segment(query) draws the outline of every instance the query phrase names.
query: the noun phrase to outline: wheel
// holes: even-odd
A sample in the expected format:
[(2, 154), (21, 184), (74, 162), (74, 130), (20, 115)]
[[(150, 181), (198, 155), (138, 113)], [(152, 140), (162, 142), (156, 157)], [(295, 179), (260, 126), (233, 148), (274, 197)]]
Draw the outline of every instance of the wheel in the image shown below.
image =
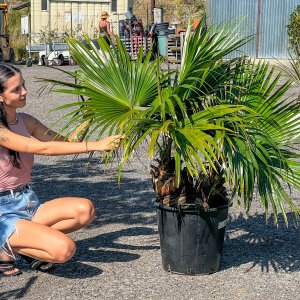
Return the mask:
[(29, 67), (33, 66), (32, 65), (32, 58), (28, 58), (26, 62), (26, 66)]
[(46, 65), (45, 56), (46, 55), (41, 55), (43, 56), (40, 56), (38, 64), (39, 66), (43, 66)]
[(13, 48), (10, 48), (10, 63), (14, 63), (15, 61), (15, 54)]
[(62, 60), (61, 61), (61, 65), (63, 65), (65, 61), (64, 57), (61, 53), (58, 57), (58, 59)]
[(76, 65), (76, 61), (70, 56), (69, 59), (69, 65)]
[(53, 61), (53, 65), (56, 66), (61, 66), (62, 64), (62, 60), (58, 58), (54, 58)]

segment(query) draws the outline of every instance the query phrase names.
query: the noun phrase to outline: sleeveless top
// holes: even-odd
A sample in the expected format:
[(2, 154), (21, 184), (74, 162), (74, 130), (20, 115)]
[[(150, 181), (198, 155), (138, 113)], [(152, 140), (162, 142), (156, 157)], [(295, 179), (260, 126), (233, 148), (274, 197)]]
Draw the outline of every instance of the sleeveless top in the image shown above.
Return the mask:
[(107, 22), (109, 21), (102, 21), (102, 19), (99, 23), (99, 27), (100, 35), (105, 36), (107, 36), (108, 31), (107, 26)]
[[(20, 153), (21, 169), (19, 169), (13, 166), (10, 160), (10, 157), (8, 153), (8, 149), (4, 147), (0, 146), (0, 191), (3, 191), (13, 189), (21, 185), (24, 185), (29, 183), (31, 179), (31, 171), (34, 160), (34, 154), (28, 153)], [(14, 132), (18, 134), (27, 137), (31, 137), (27, 130), (23, 118), (23, 113), (17, 113), (18, 123), (15, 125), (9, 125), (10, 129)]]

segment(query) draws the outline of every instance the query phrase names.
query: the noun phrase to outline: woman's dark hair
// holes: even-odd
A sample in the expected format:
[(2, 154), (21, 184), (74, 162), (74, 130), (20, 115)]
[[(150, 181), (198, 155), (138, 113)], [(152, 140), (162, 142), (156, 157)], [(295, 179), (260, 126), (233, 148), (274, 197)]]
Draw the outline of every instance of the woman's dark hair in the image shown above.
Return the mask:
[[(7, 87), (6, 84), (8, 79), (9, 79), (17, 74), (22, 72), (17, 68), (11, 65), (3, 63), (0, 63), (0, 96), (4, 92)], [(10, 160), (13, 166), (17, 168), (21, 168), (20, 156), (19, 152), (13, 151), (15, 150), (8, 149), (9, 151)], [(10, 130), (7, 120), (5, 108), (3, 102), (0, 102), (0, 126), (2, 125), (8, 129)]]

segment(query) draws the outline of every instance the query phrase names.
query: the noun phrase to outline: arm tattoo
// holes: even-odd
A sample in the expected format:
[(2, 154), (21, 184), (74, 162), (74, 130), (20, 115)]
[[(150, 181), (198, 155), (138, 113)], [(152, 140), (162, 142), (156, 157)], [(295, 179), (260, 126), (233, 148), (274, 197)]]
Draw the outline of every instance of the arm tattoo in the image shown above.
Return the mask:
[(0, 142), (5, 142), (9, 141), (9, 138), (6, 136), (5, 131), (7, 130), (0, 127)]

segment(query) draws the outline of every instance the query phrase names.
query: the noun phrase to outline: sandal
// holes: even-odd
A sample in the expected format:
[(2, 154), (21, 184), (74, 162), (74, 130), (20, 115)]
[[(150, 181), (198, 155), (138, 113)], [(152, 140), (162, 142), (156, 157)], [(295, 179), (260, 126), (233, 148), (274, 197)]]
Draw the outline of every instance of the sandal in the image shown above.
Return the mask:
[[(7, 277), (16, 276), (22, 274), (22, 271), (16, 267), (15, 262), (15, 261), (11, 260), (13, 261), (0, 261), (0, 274)], [(15, 272), (12, 272), (13, 271)]]
[(29, 262), (30, 267), (34, 270), (42, 271), (43, 272), (47, 272), (55, 268), (55, 264), (50, 262), (41, 261), (25, 255), (19, 254), (28, 264)]

